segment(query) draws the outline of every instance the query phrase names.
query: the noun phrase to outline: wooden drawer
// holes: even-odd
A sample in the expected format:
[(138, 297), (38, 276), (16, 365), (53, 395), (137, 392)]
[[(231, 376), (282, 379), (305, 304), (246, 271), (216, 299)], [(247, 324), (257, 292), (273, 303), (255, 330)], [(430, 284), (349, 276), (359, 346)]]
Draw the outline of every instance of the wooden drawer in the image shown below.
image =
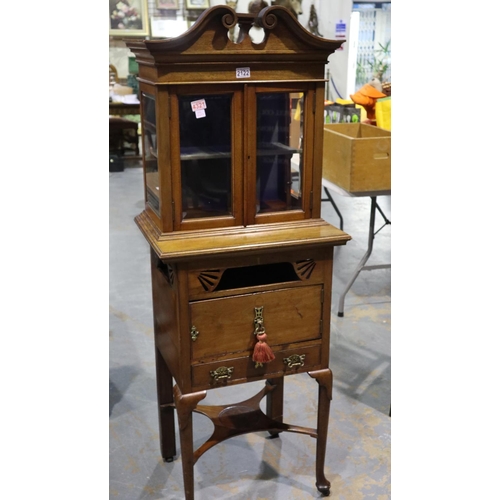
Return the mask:
[(197, 333), (196, 340), (192, 342), (192, 361), (210, 358), (216, 358), (243, 351), (252, 351), (256, 341), (254, 330), (255, 308), (263, 307), (263, 322), (267, 335), (267, 343), (271, 346), (276, 346), (317, 339), (321, 339), (322, 325), (322, 309), (323, 285), (312, 285), (303, 287), (240, 295), (226, 298), (205, 300), (190, 303), (190, 312), (192, 331)]
[(319, 369), (321, 368), (321, 344), (309, 345), (279, 351), (275, 351), (275, 360), (260, 367), (256, 368), (250, 354), (240, 357), (215, 362), (192, 365), (192, 382), (194, 391), (208, 389), (223, 386), (292, 374)]

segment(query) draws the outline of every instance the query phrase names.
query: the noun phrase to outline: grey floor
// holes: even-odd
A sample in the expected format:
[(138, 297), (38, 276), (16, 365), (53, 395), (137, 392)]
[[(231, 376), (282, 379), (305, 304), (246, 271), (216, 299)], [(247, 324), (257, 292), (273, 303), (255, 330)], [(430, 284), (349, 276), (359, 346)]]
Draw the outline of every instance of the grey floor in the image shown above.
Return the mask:
[[(333, 195), (344, 219), (344, 229), (353, 239), (335, 252), (331, 324), (331, 347), (330, 366), (334, 375), (334, 390), (331, 408), (325, 474), (332, 484), (330, 498), (341, 500), (387, 500), (391, 497), (390, 464), (391, 419), (388, 415), (390, 407), (391, 331), (391, 269), (362, 271), (346, 296), (343, 317), (337, 315), (339, 297), (367, 248), (370, 199)], [(125, 500), (159, 499), (180, 500), (184, 498), (180, 455), (171, 463), (164, 463), (160, 457), (155, 384), (153, 326), (148, 245), (132, 219), (144, 208), (141, 170), (129, 161), (124, 171), (109, 174), (110, 272), (110, 348), (109, 469), (110, 497)], [(279, 439), (267, 439), (267, 433), (255, 433), (233, 438), (209, 450), (195, 465), (195, 499), (200, 500), (308, 499), (322, 497), (315, 487), (315, 440), (305, 435), (282, 432)], [(285, 379), (285, 422), (315, 428), (317, 383), (305, 373)], [(241, 401), (257, 393), (263, 385), (253, 383), (209, 391), (203, 404), (221, 404)], [(368, 265), (390, 263), (391, 226), (387, 225), (375, 236), (374, 247)], [(194, 447), (201, 445), (212, 432), (212, 424), (204, 416), (194, 414)], [(330, 203), (322, 203), (322, 217), (335, 226), (339, 226), (339, 219)], [(391, 214), (391, 196), (378, 197), (378, 204), (389, 219)], [(377, 213), (376, 230), (384, 224), (383, 218)]]

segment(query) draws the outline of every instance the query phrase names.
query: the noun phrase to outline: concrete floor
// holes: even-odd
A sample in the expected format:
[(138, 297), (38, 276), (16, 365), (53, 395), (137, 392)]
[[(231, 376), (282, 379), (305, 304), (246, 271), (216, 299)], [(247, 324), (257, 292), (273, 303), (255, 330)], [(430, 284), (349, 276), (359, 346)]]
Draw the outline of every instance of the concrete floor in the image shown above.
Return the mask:
[[(333, 195), (344, 219), (344, 229), (354, 239), (335, 250), (331, 326), (331, 349), (330, 364), (334, 377), (333, 401), (331, 407), (325, 474), (332, 484), (330, 498), (337, 500), (388, 500), (390, 496), (390, 388), (391, 270), (362, 271), (346, 296), (343, 317), (338, 317), (338, 299), (367, 247), (370, 199)], [(110, 270), (109, 282), (110, 296), (110, 396), (109, 463), (110, 497), (125, 500), (180, 500), (184, 498), (180, 450), (173, 463), (164, 463), (160, 457), (155, 384), (153, 325), (148, 245), (133, 220), (144, 207), (141, 169), (129, 161), (124, 171), (109, 174)], [(195, 465), (195, 497), (199, 500), (309, 499), (322, 497), (315, 487), (315, 440), (302, 434), (282, 433), (279, 439), (267, 439), (267, 433), (255, 433), (232, 438), (211, 449)], [(305, 373), (285, 378), (285, 422), (315, 428), (317, 383)], [(262, 383), (251, 383), (209, 391), (203, 404), (221, 404), (237, 402), (252, 396), (260, 390)], [(390, 263), (391, 229), (387, 225), (376, 235), (370, 265)], [(212, 432), (212, 424), (205, 416), (194, 414), (194, 447), (201, 445)], [(322, 217), (337, 227), (339, 220), (330, 203), (322, 202)], [(390, 196), (378, 197), (378, 203), (389, 219), (391, 214)], [(377, 213), (376, 230), (384, 223)]]

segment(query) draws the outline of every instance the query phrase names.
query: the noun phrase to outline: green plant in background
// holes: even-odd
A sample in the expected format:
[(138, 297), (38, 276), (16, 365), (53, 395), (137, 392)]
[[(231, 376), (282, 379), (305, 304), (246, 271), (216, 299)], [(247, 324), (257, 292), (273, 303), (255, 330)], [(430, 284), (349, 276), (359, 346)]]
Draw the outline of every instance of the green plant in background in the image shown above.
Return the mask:
[(391, 40), (390, 40), (385, 44), (378, 43), (379, 48), (374, 51), (373, 59), (367, 63), (369, 69), (358, 60), (356, 70), (356, 84), (360, 86), (368, 82), (374, 78), (377, 78), (380, 82), (384, 82), (384, 76), (390, 68)]
[(378, 44), (380, 48), (374, 51), (374, 60), (368, 63), (370, 67), (372, 74), (372, 78), (377, 78), (380, 82), (384, 82), (384, 76), (387, 71), (390, 67), (390, 57), (391, 51), (390, 47), (391, 41), (390, 39), (385, 45)]
[(362, 84), (367, 83), (368, 79), (367, 75), (366, 74), (366, 70), (363, 64), (358, 60), (357, 62), (356, 71), (356, 85), (359, 86), (364, 85)]

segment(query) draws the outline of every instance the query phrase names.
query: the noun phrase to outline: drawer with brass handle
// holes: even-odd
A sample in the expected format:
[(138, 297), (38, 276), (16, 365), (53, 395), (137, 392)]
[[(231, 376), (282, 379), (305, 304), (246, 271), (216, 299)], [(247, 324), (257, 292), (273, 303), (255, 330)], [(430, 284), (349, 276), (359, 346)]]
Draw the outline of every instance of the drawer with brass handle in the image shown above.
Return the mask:
[(266, 341), (273, 350), (279, 350), (280, 346), (298, 342), (320, 340), (322, 333), (323, 298), (323, 285), (317, 285), (298, 287), (258, 293), (245, 294), (234, 297), (190, 302), (190, 327), (192, 362), (252, 350), (256, 341), (255, 315), (257, 309), (263, 309), (263, 320), (267, 337)]
[(222, 386), (297, 373), (321, 369), (321, 346), (318, 342), (312, 343), (308, 342), (303, 346), (276, 351), (274, 360), (256, 368), (250, 350), (245, 356), (208, 363), (192, 364), (192, 376), (193, 390), (197, 391)]

